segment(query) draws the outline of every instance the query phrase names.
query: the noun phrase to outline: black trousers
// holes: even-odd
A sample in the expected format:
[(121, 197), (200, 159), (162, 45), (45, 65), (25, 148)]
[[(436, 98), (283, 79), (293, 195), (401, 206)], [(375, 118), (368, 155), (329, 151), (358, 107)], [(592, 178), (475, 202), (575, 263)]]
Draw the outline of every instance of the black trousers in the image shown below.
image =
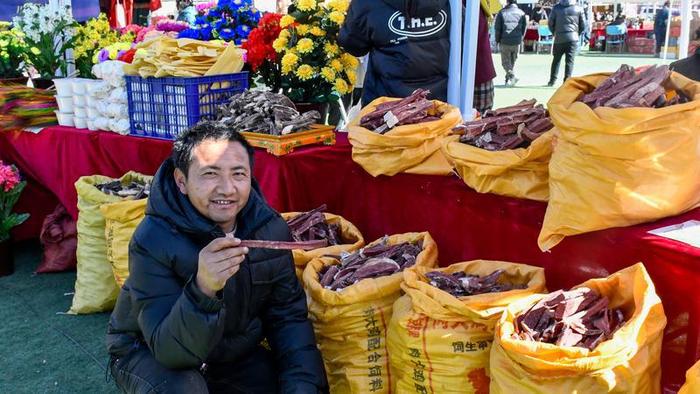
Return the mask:
[(549, 82), (553, 84), (556, 80), (558, 75), (561, 59), (565, 54), (565, 76), (564, 80), (568, 79), (572, 75), (574, 64), (574, 58), (576, 53), (578, 42), (569, 42), (565, 43), (555, 43), (553, 47), (553, 60), (551, 66), (550, 78)]
[(245, 359), (235, 363), (216, 364), (208, 365), (204, 372), (197, 369), (185, 370), (175, 370), (166, 368), (159, 363), (145, 345), (142, 345), (125, 356), (113, 360), (110, 364), (110, 371), (118, 387), (125, 393), (172, 393), (176, 394), (221, 393), (277, 393), (277, 376), (272, 357), (271, 352), (263, 348), (259, 347)]

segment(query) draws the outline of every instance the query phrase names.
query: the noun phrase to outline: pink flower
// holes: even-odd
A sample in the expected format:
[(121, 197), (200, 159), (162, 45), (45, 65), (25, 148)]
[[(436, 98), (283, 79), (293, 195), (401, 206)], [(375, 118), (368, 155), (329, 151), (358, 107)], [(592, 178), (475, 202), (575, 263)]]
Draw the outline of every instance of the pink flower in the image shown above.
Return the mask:
[(2, 187), (4, 192), (10, 192), (20, 181), (19, 173), (14, 166), (10, 165), (4, 165), (0, 160), (0, 184)]

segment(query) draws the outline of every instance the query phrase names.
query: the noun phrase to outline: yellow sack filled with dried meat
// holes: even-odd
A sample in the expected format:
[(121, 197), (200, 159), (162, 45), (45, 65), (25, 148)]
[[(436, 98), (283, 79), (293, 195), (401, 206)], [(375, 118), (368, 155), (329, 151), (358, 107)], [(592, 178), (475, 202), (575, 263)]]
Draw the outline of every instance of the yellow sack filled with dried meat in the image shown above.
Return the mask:
[(443, 144), (443, 152), (448, 161), (455, 169), (463, 181), (471, 188), (481, 193), (491, 193), (513, 197), (543, 201), (547, 201), (549, 197), (549, 160), (551, 156), (553, 133), (549, 131), (534, 140), (529, 147), (500, 151), (490, 151), (459, 142), (459, 136), (450, 136), (445, 138)]
[(496, 327), (490, 362), (491, 394), (534, 393), (574, 393), (583, 394), (620, 393), (629, 394), (660, 393), (660, 356), (663, 331), (666, 324), (666, 319), (662, 305), (651, 280), (643, 265), (639, 263), (604, 278), (589, 280), (576, 287), (587, 287), (598, 294), (608, 298), (610, 308), (621, 308), (625, 321), (613, 334), (609, 340), (601, 342), (592, 350), (582, 347), (567, 347), (546, 343), (515, 339), (514, 322), (517, 317), (547, 295), (535, 295), (514, 303), (507, 308)]
[(128, 277), (129, 273), (129, 243), (138, 225), (143, 219), (145, 215), (145, 211), (148, 199), (144, 199), (123, 201), (109, 204), (101, 205), (100, 210), (105, 218), (105, 236), (107, 243), (107, 257), (112, 267), (113, 274), (118, 286), (121, 288)]
[(616, 108), (600, 107), (593, 109), (577, 100), (581, 94), (591, 91), (610, 74), (598, 74), (567, 80), (548, 102), (549, 113), (557, 132), (557, 143), (550, 161), (550, 199), (538, 241), (541, 250), (551, 249), (567, 236), (609, 228), (633, 225), (683, 213), (700, 205), (700, 95), (700, 84), (675, 73), (671, 73), (669, 88), (679, 89), (694, 100), (689, 102), (660, 108)]
[(685, 383), (681, 388), (678, 394), (695, 394), (700, 393), (700, 361), (697, 361), (686, 373), (686, 379)]
[(398, 100), (394, 98), (380, 97), (362, 109), (360, 116), (348, 125), (348, 137), (352, 147), (352, 159), (362, 166), (371, 176), (386, 175), (390, 176), (403, 172), (417, 174), (446, 175), (451, 172), (451, 168), (441, 151), (442, 138), (451, 132), (452, 128), (461, 122), (461, 115), (459, 109), (437, 100), (432, 100), (441, 116), (439, 120), (407, 125), (397, 126), (384, 134), (380, 134), (359, 126), (360, 119), (371, 112), (381, 103)]
[[(313, 250), (302, 250), (300, 249), (292, 251), (297, 277), (301, 280), (304, 269), (309, 261), (317, 257), (328, 255), (339, 255), (343, 252), (350, 252), (359, 249), (364, 246), (364, 238), (358, 229), (352, 223), (341, 216), (323, 212), (327, 224), (339, 226), (340, 235), (343, 243), (338, 245), (331, 245), (326, 247)], [(290, 212), (281, 214), (284, 220), (288, 221), (303, 213), (301, 212)]]
[[(446, 268), (415, 267), (404, 271), (404, 282), (401, 288), (407, 293), (394, 304), (394, 311), (389, 328), (388, 346), (393, 380), (391, 392), (404, 393), (488, 393), (488, 363), (495, 325), (504, 310), (510, 303), (536, 293), (545, 291), (545, 277), (543, 268), (507, 262), (480, 260), (452, 264)], [(469, 296), (457, 297), (430, 284), (431, 280), (425, 275), (433, 270), (448, 275), (458, 272), (484, 277), (498, 270), (504, 271), (498, 279), (497, 284), (523, 285), (527, 287), (495, 293), (486, 293)]]
[[(100, 205), (122, 201), (124, 198), (104, 193), (95, 186), (115, 179), (99, 175), (80, 177), (75, 184), (78, 196), (78, 205), (77, 235), (78, 241), (76, 253), (77, 259), (77, 272), (75, 286), (75, 292), (69, 314), (85, 314), (112, 310), (120, 289), (115, 280), (107, 253), (107, 242), (105, 236), (105, 218), (100, 209)], [(133, 172), (129, 172), (119, 179), (124, 185), (135, 181), (141, 183), (151, 182), (152, 177)]]
[[(330, 386), (330, 391), (335, 394), (358, 393), (389, 393), (392, 385), (387, 347), (387, 328), (392, 315), (393, 304), (401, 295), (402, 272), (397, 272), (392, 275), (360, 280), (356, 283), (337, 291), (324, 288), (319, 281), (319, 274), (324, 267), (339, 264), (336, 259), (324, 257), (314, 259), (308, 263), (303, 275), (309, 306), (309, 316), (314, 326), (317, 342), (323, 358)], [(422, 250), (416, 257), (415, 266), (435, 267), (437, 263), (438, 252), (437, 246), (428, 232), (393, 235), (388, 237), (388, 246), (407, 242), (422, 242)], [(367, 248), (377, 244), (382, 240), (378, 240), (369, 244)]]

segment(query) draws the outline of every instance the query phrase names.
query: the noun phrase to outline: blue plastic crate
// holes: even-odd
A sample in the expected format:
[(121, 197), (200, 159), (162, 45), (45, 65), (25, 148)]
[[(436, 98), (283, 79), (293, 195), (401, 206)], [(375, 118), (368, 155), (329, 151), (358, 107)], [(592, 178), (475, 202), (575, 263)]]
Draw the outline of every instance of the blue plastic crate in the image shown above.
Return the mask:
[(194, 125), (201, 120), (210, 119), (215, 116), (217, 107), (227, 102), (233, 95), (245, 91), (248, 86), (248, 72), (199, 77), (184, 77), (144, 78), (137, 76), (125, 76), (128, 99), (128, 104), (131, 135), (172, 140), (176, 138), (179, 133)]

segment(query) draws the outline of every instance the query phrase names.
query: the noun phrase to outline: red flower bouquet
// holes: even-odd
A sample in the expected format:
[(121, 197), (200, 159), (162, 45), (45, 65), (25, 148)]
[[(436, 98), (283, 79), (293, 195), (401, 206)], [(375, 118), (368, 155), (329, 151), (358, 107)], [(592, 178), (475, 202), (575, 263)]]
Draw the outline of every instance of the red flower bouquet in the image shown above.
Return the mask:
[(13, 213), (12, 209), (18, 200), (21, 193), (26, 185), (26, 181), (21, 181), (17, 168), (13, 165), (7, 165), (0, 161), (0, 241), (4, 241), (10, 238), (10, 229), (21, 224), (29, 217), (29, 214), (21, 214)]
[(279, 91), (281, 84), (281, 70), (277, 53), (272, 45), (273, 41), (278, 38), (281, 30), (280, 25), (280, 20), (282, 15), (274, 13), (267, 13), (261, 19), (257, 28), (253, 29), (250, 33), (247, 40), (242, 44), (242, 48), (247, 51), (247, 61), (251, 68), (251, 74), (252, 82), (256, 82), (261, 83), (269, 87), (275, 92)]

